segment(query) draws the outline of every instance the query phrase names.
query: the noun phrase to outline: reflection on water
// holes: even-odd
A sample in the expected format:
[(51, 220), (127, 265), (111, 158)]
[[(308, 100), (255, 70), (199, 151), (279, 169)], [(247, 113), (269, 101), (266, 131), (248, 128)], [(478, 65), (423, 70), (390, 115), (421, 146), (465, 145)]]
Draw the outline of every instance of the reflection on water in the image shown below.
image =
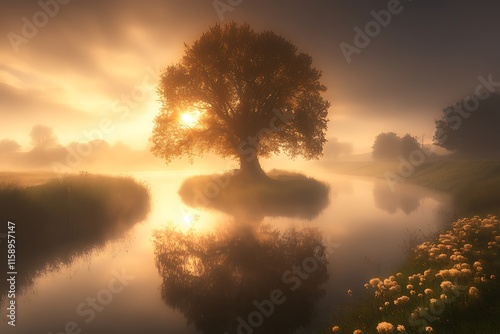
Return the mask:
[[(229, 177), (224, 184), (215, 176), (191, 178), (184, 182), (179, 192), (184, 202), (194, 206), (202, 206), (233, 214), (231, 221), (222, 224), (214, 233), (197, 235), (192, 230), (185, 233), (180, 232), (173, 227), (168, 227), (155, 233), (155, 256), (156, 266), (163, 280), (161, 292), (164, 301), (184, 314), (188, 321), (203, 333), (245, 332), (264, 333), (290, 333), (307, 325), (312, 318), (317, 300), (324, 294), (324, 284), (328, 279), (324, 246), (321, 233), (315, 228), (289, 228), (283, 232), (260, 224), (266, 216), (295, 217), (313, 219), (328, 205), (328, 186), (299, 174), (288, 173), (258, 184), (243, 184)], [(212, 183), (222, 185), (214, 196), (201, 192)]]
[(234, 221), (213, 234), (196, 235), (192, 232), (182, 233), (171, 227), (155, 232), (155, 259), (157, 268), (162, 278), (161, 295), (165, 302), (184, 314), (188, 321), (203, 333), (236, 333), (238, 328), (246, 332), (253, 328), (254, 333), (291, 333), (295, 330), (308, 324), (317, 301), (324, 293), (324, 284), (328, 278), (326, 267), (325, 249), (321, 234), (314, 228), (297, 229), (291, 228), (282, 233), (267, 226), (254, 227)]
[(238, 218), (240, 220), (251, 220), (260, 221), (265, 217), (295, 217), (309, 220), (317, 217), (329, 204), (329, 188), (328, 184), (309, 178), (302, 174), (274, 170), (269, 173), (270, 179), (252, 182), (243, 181), (236, 176), (230, 174), (199, 176), (191, 177), (185, 180), (180, 188), (179, 193), (184, 203), (192, 207), (198, 208), (203, 207), (217, 210)]
[[(33, 284), (34, 279), (47, 273), (56, 271), (69, 264), (76, 258), (102, 247), (109, 241), (121, 236), (136, 223), (143, 220), (150, 210), (149, 197), (147, 189), (128, 178), (117, 178), (113, 179), (97, 176), (85, 175), (61, 180), (55, 180), (45, 184), (27, 188), (11, 187), (0, 189), (0, 208), (9, 208), (0, 211), (0, 222), (12, 221), (16, 223), (16, 271), (18, 272), (16, 288), (18, 294)], [(0, 281), (0, 301), (5, 298), (8, 290), (5, 279)], [(7, 243), (1, 243), (2, 254), (7, 254)]]
[(391, 188), (387, 182), (378, 182), (374, 184), (373, 191), (374, 200), (375, 204), (378, 208), (387, 212), (393, 214), (400, 210), (408, 216), (419, 208), (421, 200), (424, 198), (425, 192), (420, 188), (411, 187), (409, 188), (403, 184), (396, 184), (394, 188)]
[[(410, 186), (402, 196), (413, 193), (423, 196), (417, 210), (402, 209), (400, 202), (393, 214), (381, 209), (373, 189), (381, 189), (378, 181), (345, 177), (310, 169), (309, 174), (328, 182), (330, 199), (326, 206), (320, 201), (305, 206), (306, 210), (298, 210), (296, 201), (284, 206), (268, 199), (262, 206), (244, 210), (187, 207), (177, 193), (183, 181), (196, 171), (139, 173), (133, 176), (149, 184), (152, 210), (143, 224), (134, 224), (142, 216), (130, 214), (119, 205), (113, 205), (113, 212), (120, 217), (136, 217), (122, 224), (110, 217), (86, 220), (98, 204), (82, 205), (84, 198), (68, 201), (67, 188), (65, 195), (47, 202), (54, 203), (54, 207), (73, 208), (71, 218), (80, 222), (81, 229), (70, 230), (58, 229), (68, 222), (67, 211), (60, 211), (55, 225), (51, 225), (43, 210), (30, 208), (40, 219), (29, 217), (25, 199), (8, 196), (11, 202), (2, 202), (9, 210), (0, 211), (0, 219), (16, 219), (19, 223), (43, 221), (46, 228), (33, 226), (32, 234), (38, 237), (28, 237), (29, 225), (23, 228), (24, 243), (18, 247), (23, 254), (19, 264), (35, 274), (25, 274), (33, 280), (17, 297), (19, 317), (15, 333), (61, 333), (69, 320), (76, 321), (83, 333), (102, 334), (116, 333), (131, 334), (144, 333), (153, 334), (236, 333), (239, 326), (250, 326), (268, 333), (321, 332), (315, 329), (326, 323), (334, 307), (349, 300), (348, 288), (356, 292), (371, 276), (383, 276), (392, 272), (405, 257), (400, 246), (408, 241), (410, 232), (433, 233), (441, 228), (436, 213), (446, 199), (433, 192)], [(107, 287), (115, 270), (135, 277), (89, 324), (76, 311), (78, 306)], [(122, 188), (115, 203), (126, 203), (125, 207), (141, 208), (143, 201)], [(108, 242), (132, 227), (126, 241)], [(10, 333), (5, 316), (0, 331)], [(262, 325), (255, 311), (259, 310), (254, 301), (262, 307)], [(57, 270), (43, 270), (58, 263), (66, 263)], [(78, 257), (92, 249), (90, 261)], [(111, 198), (104, 188), (99, 201)], [(291, 290), (298, 278), (301, 285), (296, 291)], [(275, 299), (272, 316), (268, 302)], [(310, 259), (317, 257), (317, 270)], [(332, 253), (328, 252), (332, 244), (338, 245)], [(38, 198), (48, 198), (47, 194), (37, 193)], [(303, 270), (294, 273), (294, 264)], [(284, 295), (271, 294), (276, 290), (282, 291)], [(300, 274), (308, 274), (307, 279), (301, 279)], [(156, 236), (152, 243), (153, 232), (159, 230)], [(165, 229), (166, 222), (172, 223)], [(109, 224), (102, 224), (104, 218)]]

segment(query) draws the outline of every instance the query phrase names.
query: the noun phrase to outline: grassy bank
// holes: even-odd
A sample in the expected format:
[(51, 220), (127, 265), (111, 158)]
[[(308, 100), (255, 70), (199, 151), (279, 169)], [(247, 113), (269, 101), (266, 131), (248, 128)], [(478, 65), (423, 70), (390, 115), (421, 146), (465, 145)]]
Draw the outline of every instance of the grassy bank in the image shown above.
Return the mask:
[(500, 222), (494, 215), (483, 219), (476, 217), (457, 220), (448, 231), (441, 234), (434, 240), (424, 242), (413, 249), (407, 261), (401, 266), (400, 271), (387, 278), (373, 278), (362, 287), (357, 288), (365, 290), (362, 301), (348, 304), (333, 317), (332, 332), (364, 334), (375, 333), (419, 333), (430, 332), (450, 334), (467, 333), (496, 333), (500, 325), (499, 315), (500, 307), (500, 293), (497, 282), (500, 272), (498, 257), (500, 249), (500, 237), (498, 233)]
[(273, 170), (268, 173), (268, 179), (250, 180), (240, 178), (232, 173), (217, 175), (204, 175), (192, 177), (184, 181), (179, 191), (180, 196), (185, 203), (194, 207), (207, 207), (223, 211), (239, 218), (248, 217), (258, 221), (267, 216), (295, 217), (306, 219), (311, 219), (317, 216), (329, 203), (329, 186), (325, 183), (301, 174), (277, 170)]
[[(34, 278), (46, 271), (56, 269), (60, 266), (71, 262), (75, 257), (102, 246), (108, 241), (121, 235), (136, 223), (143, 220), (149, 211), (149, 189), (130, 178), (118, 178), (84, 174), (65, 177), (61, 179), (52, 179), (44, 183), (39, 178), (45, 176), (37, 176), (35, 182), (18, 177), (21, 182), (9, 183), (3, 182), (0, 186), (0, 221), (3, 227), (0, 233), (6, 233), (7, 220), (15, 223), (17, 270), (20, 274), (19, 285), (20, 290), (30, 285)], [(6, 252), (6, 242), (1, 242), (0, 247)], [(2, 280), (0, 284), (3, 292), (6, 281)], [(33, 184), (25, 187), (26, 183)]]
[[(403, 181), (437, 190), (446, 192), (451, 194), (454, 202), (454, 206), (459, 216), (467, 216), (491, 214), (500, 215), (500, 161), (431, 161), (418, 166), (408, 177), (404, 177)], [(386, 178), (387, 172), (398, 174), (398, 162), (337, 162), (328, 165), (328, 168), (342, 174), (382, 178)]]

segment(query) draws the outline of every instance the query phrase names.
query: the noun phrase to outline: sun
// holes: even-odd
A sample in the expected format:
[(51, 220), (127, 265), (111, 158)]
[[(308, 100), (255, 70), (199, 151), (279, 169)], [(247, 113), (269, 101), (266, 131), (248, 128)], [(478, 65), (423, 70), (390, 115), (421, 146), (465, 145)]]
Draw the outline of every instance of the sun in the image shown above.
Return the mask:
[(181, 114), (180, 116), (180, 120), (182, 124), (188, 127), (195, 127), (198, 123), (201, 114), (199, 110), (190, 110), (192, 111), (187, 111)]

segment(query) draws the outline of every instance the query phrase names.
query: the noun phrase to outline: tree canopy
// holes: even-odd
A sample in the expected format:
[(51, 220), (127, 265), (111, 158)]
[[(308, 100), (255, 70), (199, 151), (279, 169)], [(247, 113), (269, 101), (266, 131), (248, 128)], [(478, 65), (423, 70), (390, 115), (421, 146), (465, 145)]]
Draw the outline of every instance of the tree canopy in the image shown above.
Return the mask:
[(211, 152), (223, 157), (239, 159), (242, 169), (260, 170), (257, 157), (264, 157), (283, 152), (291, 157), (300, 156), (310, 159), (320, 156), (324, 145), (329, 103), (321, 95), (327, 88), (320, 82), (321, 72), (312, 66), (312, 58), (307, 54), (298, 52), (297, 47), (286, 39), (270, 31), (256, 32), (247, 25), (230, 24), (223, 26), (217, 25), (211, 28), (191, 45), (186, 45), (184, 55), (178, 63), (170, 66), (162, 73), (158, 93), (163, 106), (156, 118), (151, 140), (153, 153), (169, 162), (177, 158), (198, 156)]
[(416, 150), (420, 150), (420, 146), (416, 138), (410, 135), (409, 133), (402, 137), (393, 132), (388, 132), (384, 133), (380, 133), (376, 138), (372, 147), (372, 155), (374, 159), (379, 160), (390, 160), (395, 159), (400, 156), (408, 158), (411, 153)]
[[(443, 115), (441, 119), (435, 121), (436, 129), (434, 136), (434, 144), (467, 158), (500, 158), (500, 133), (499, 129), (500, 121), (500, 93), (493, 93), (487, 99), (483, 100), (478, 97), (468, 97), (443, 110)], [(471, 108), (468, 103), (476, 98), (478, 103), (476, 108)]]

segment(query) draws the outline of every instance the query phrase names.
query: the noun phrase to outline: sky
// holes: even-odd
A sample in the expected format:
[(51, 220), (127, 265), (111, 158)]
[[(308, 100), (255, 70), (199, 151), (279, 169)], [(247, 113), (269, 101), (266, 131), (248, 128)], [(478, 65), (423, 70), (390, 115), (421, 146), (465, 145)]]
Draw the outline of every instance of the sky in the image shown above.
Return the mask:
[[(46, 0), (36, 1), (0, 0), (0, 139), (10, 138), (19, 142), (25, 150), (30, 149), (29, 132), (35, 124), (51, 126), (62, 144), (99, 138), (113, 143), (119, 141), (137, 149), (146, 149), (159, 106), (156, 85), (161, 70), (179, 61), (184, 49), (184, 43), (191, 44), (213, 25), (231, 22), (248, 23), (257, 31), (271, 30), (291, 40), (302, 51), (312, 56), (314, 66), (323, 72), (322, 80), (328, 89), (324, 96), (330, 101), (328, 138), (337, 137), (340, 141), (353, 143), (355, 153), (368, 152), (376, 135), (381, 132), (394, 131), (401, 135), (408, 133), (421, 137), (430, 144), (434, 130), (434, 120), (440, 117), (444, 108), (473, 93), (480, 76), (500, 82), (500, 19), (500, 1), (430, 0), (373, 1), (349, 0), (202, 0), (142, 1)], [(367, 26), (371, 37), (354, 39), (359, 31), (366, 33)], [(374, 23), (377, 15), (382, 23)], [(351, 53), (346, 56), (346, 44)]]

